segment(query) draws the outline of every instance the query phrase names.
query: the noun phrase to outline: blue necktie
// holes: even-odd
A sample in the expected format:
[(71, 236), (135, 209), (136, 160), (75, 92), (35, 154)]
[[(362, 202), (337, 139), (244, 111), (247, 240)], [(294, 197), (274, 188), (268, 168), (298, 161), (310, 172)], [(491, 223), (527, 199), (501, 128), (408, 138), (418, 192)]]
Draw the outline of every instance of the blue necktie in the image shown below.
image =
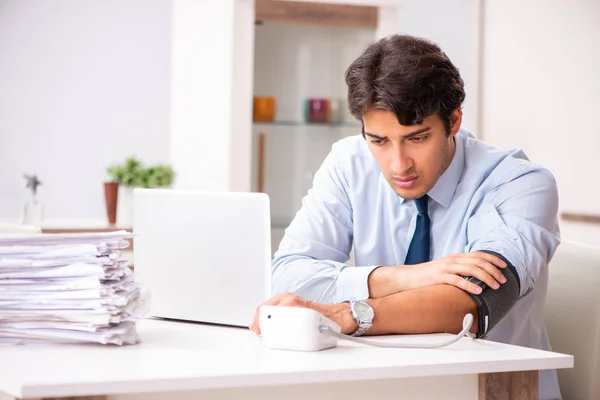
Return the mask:
[(428, 195), (424, 195), (424, 196), (415, 200), (416, 206), (418, 211), (415, 231), (408, 250), (405, 262), (405, 265), (417, 264), (430, 261), (430, 219), (428, 215)]

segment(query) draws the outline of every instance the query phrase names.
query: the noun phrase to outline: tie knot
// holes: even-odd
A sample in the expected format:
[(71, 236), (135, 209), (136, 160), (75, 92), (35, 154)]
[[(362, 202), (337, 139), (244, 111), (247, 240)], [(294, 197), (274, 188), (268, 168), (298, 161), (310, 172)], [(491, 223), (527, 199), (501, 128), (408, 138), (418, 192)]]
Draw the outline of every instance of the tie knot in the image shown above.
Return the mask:
[(419, 198), (415, 199), (415, 203), (419, 214), (423, 214), (427, 215), (428, 213), (428, 198), (429, 198), (427, 194), (425, 194), (425, 195)]

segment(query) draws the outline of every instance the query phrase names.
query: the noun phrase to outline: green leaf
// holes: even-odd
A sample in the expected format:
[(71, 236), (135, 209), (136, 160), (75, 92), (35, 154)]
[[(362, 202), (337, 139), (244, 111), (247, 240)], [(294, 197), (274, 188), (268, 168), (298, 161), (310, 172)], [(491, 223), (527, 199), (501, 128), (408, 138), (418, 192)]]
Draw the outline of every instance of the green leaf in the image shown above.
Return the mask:
[(174, 170), (170, 166), (161, 164), (145, 168), (142, 162), (135, 157), (128, 157), (123, 164), (110, 166), (106, 170), (113, 180), (117, 180), (121, 184), (127, 186), (151, 188), (169, 186), (173, 183), (175, 175)]

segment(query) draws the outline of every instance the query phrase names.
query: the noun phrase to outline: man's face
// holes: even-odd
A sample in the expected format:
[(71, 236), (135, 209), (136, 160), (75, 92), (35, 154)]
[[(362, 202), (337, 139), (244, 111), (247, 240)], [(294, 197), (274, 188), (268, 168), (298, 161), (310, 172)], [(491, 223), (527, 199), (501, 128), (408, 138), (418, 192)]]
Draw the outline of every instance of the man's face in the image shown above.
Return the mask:
[(447, 168), (452, 160), (455, 151), (454, 136), (458, 133), (463, 112), (458, 108), (451, 117), (451, 131), (449, 136), (439, 115), (431, 115), (424, 119), (422, 124), (409, 126), (401, 125), (394, 114), (388, 111), (374, 110), (367, 112), (363, 117), (365, 136), (369, 148), (385, 177), (387, 181), (398, 195), (406, 199), (416, 199), (429, 192)]

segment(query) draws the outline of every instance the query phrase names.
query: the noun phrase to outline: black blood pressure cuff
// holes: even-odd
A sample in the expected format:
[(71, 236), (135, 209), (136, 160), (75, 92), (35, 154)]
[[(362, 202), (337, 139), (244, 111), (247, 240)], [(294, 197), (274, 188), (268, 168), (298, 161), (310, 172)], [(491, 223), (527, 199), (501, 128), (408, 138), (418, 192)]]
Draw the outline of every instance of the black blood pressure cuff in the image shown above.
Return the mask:
[(496, 326), (515, 304), (519, 298), (520, 290), (520, 280), (516, 270), (512, 264), (503, 256), (495, 252), (487, 250), (479, 250), (495, 256), (501, 259), (507, 264), (506, 268), (500, 270), (508, 281), (500, 285), (499, 289), (495, 290), (489, 287), (478, 279), (473, 277), (464, 277), (469, 281), (483, 288), (481, 294), (477, 295), (467, 292), (474, 300), (478, 307), (478, 327), (477, 338), (483, 337), (495, 326)]

